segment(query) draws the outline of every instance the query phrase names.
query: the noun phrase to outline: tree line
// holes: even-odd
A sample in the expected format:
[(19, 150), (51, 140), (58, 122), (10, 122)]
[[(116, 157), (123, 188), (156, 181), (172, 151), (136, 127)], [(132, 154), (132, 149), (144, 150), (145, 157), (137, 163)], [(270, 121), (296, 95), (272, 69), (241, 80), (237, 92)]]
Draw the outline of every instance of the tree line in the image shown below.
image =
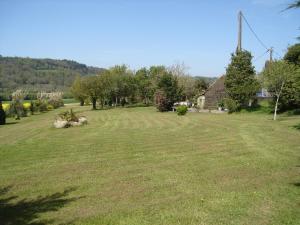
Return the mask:
[(194, 101), (209, 85), (208, 81), (199, 77), (192, 77), (186, 74), (184, 64), (177, 64), (168, 68), (164, 66), (152, 66), (149, 68), (144, 67), (136, 71), (132, 71), (125, 65), (117, 65), (99, 73), (97, 76), (81, 77), (78, 76), (75, 80), (71, 88), (71, 91), (74, 97), (83, 105), (90, 100), (93, 109), (97, 109), (97, 103), (102, 108), (105, 106), (114, 106), (141, 103), (145, 105), (157, 104), (159, 105), (158, 109), (161, 111), (165, 111), (170, 110), (174, 103), (174, 102), (184, 100)]

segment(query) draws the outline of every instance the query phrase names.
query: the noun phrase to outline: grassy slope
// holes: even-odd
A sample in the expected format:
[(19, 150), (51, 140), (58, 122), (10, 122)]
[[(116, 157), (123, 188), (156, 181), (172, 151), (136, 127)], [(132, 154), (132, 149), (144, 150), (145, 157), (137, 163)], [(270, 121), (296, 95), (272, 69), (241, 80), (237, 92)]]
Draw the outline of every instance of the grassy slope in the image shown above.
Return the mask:
[(137, 108), (91, 111), (85, 107), (78, 107), (75, 111), (80, 111), (89, 118), (89, 126), (59, 130), (51, 127), (56, 111), (24, 119), (19, 123), (0, 127), (0, 187), (7, 187), (7, 194), (3, 190), (0, 199), (12, 196), (18, 196), (5, 202), (2, 217), (5, 212), (4, 221), (39, 222), (90, 224), (128, 224), (132, 225), (161, 224), (299, 224), (300, 218), (299, 202), (300, 187), (299, 172), (300, 132), (292, 126), (300, 123), (300, 117), (284, 117), (275, 122), (271, 120), (272, 115), (250, 114), (220, 115), (191, 113), (181, 118), (172, 113), (157, 113), (154, 108)]

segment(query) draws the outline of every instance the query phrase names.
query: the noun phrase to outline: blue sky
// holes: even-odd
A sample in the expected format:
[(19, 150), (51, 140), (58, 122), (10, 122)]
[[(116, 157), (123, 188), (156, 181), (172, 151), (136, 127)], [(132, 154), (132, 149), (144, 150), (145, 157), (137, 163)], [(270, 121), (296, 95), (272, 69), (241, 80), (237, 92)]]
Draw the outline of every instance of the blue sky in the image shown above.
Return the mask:
[[(176, 62), (184, 62), (189, 68), (188, 72), (192, 75), (219, 76), (225, 72), (225, 68), (229, 62), (231, 53), (235, 50), (237, 43), (237, 12), (241, 10), (257, 34), (267, 46), (273, 46), (278, 55), (282, 56), (288, 45), (297, 42), (296, 37), (300, 35), (300, 9), (281, 12), (291, 1), (287, 0), (201, 0), (98, 0), (0, 0), (0, 55), (5, 56), (16, 56), (40, 58), (72, 59), (91, 66), (108, 67), (117, 64), (127, 64), (133, 69), (153, 65), (170, 65)], [(255, 59), (266, 51), (256, 39), (244, 23), (243, 32), (243, 48), (251, 51)], [(267, 55), (254, 63), (257, 71), (261, 70)]]

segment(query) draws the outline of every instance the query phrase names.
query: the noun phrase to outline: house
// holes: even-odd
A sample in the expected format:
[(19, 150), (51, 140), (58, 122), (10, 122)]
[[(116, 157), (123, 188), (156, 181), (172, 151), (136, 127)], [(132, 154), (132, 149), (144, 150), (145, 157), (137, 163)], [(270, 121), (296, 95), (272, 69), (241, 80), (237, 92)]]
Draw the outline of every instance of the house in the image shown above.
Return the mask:
[(197, 103), (201, 110), (202, 109), (209, 109), (209, 110), (218, 108), (218, 103), (226, 96), (225, 87), (225, 75), (220, 76), (215, 82), (211, 84), (204, 94), (204, 96), (200, 96), (197, 100)]

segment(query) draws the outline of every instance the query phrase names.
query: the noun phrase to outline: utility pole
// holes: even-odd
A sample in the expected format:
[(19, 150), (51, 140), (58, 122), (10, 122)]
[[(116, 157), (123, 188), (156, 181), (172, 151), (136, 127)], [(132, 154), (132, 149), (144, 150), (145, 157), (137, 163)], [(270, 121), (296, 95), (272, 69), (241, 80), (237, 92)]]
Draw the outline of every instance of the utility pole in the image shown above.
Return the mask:
[(270, 56), (269, 61), (272, 62), (273, 60), (273, 48), (272, 46), (269, 50)]
[(237, 50), (238, 52), (242, 50), (242, 13), (243, 12), (239, 11), (238, 16), (238, 43)]

